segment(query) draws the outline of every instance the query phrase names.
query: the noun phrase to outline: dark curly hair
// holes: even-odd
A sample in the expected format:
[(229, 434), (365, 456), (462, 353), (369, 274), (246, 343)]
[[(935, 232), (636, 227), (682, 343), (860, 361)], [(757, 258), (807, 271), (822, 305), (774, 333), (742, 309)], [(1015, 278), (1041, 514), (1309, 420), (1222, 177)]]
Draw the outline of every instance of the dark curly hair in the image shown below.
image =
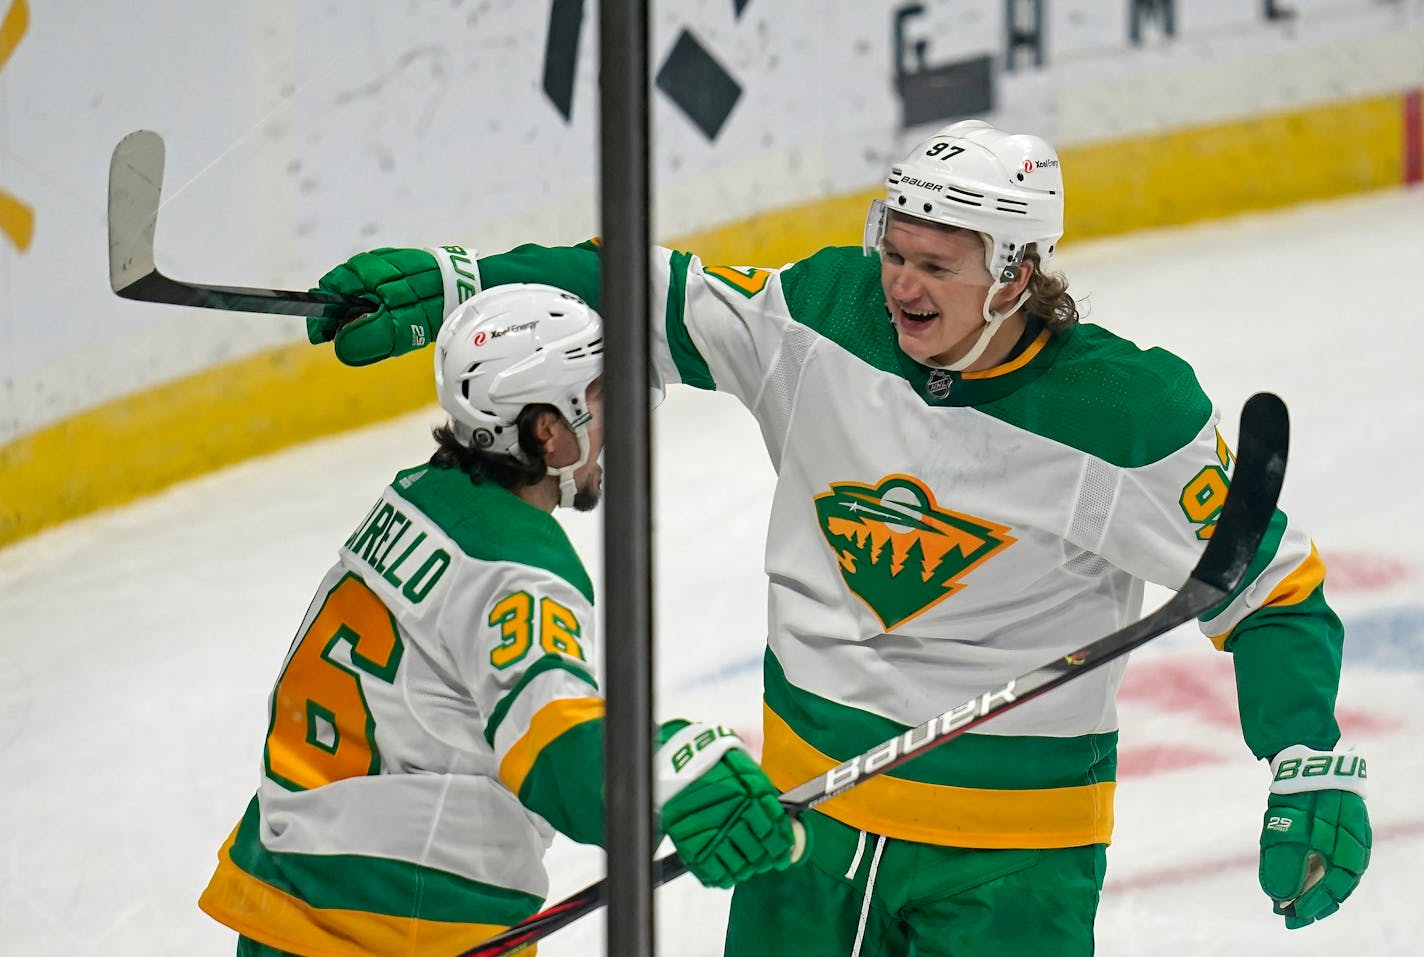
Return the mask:
[(491, 453), (462, 443), (448, 423), (437, 427), (432, 432), (438, 447), (429, 460), (432, 466), (457, 469), (465, 473), (475, 483), (491, 481), (511, 491), (534, 485), (543, 480), (547, 473), (543, 452), (533, 433), (533, 426), (543, 412), (560, 413), (554, 406), (546, 404), (531, 404), (522, 409), (516, 421), (521, 456)]

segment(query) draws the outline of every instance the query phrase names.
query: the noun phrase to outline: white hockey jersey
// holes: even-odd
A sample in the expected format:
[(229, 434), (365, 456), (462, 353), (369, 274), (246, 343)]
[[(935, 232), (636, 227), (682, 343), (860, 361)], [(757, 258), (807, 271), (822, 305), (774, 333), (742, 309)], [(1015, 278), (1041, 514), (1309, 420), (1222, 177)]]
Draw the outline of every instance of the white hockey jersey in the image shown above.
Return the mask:
[[(926, 368), (900, 351), (881, 293), (878, 259), (855, 248), (830, 248), (780, 269), (706, 266), (688, 253), (658, 248), (654, 254), (655, 360), (664, 380), (731, 392), (755, 415), (778, 477), (766, 543), (769, 607), (763, 764), (776, 785), (789, 790), (892, 736), (1140, 617), (1144, 581), (1179, 587), (1199, 557), (1224, 500), (1234, 462), (1214, 410), (1185, 361), (1159, 349), (1144, 350), (1091, 324), (1053, 336), (1035, 322), (1011, 359), (993, 369), (965, 374)], [(1114, 696), (1126, 663), (1120, 659), (817, 807), (855, 828), (909, 840), (963, 847), (1059, 847), (1108, 842), (1111, 834), (1118, 730)], [(1243, 585), (1201, 622), (1215, 646), (1234, 653), (1245, 741), (1259, 758), (1298, 742), (1329, 749), (1339, 736), (1333, 713), (1343, 635), (1323, 595), (1324, 567), (1308, 537), (1278, 512)], [(449, 306), (481, 287), (507, 282), (552, 282), (598, 304), (600, 255), (593, 241), (570, 248), (527, 246), (478, 260), (473, 274), (462, 246), (439, 249)]]
[(552, 837), (550, 823), (585, 843), (601, 841), (602, 703), (592, 669), (595, 624), (591, 581), (556, 519), (492, 483), (477, 484), (457, 470), (424, 466), (400, 472), (345, 544), (307, 612), (273, 690), (260, 789), (219, 855), (219, 866), (200, 903), (210, 915), (247, 936), (284, 950), (322, 955), (451, 955), (536, 912), (548, 891), (542, 857)]

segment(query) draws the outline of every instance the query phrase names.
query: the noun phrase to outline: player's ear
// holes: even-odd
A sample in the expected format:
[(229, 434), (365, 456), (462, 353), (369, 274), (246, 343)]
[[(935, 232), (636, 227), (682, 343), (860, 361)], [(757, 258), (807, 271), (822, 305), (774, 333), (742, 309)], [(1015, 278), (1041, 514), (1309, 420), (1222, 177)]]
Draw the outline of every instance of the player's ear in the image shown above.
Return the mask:
[(1028, 285), (1036, 270), (1035, 264), (1030, 260), (1026, 260), (1007, 266), (1002, 270), (998, 278), (1004, 285), (996, 295), (991, 308), (1005, 308), (1016, 301)]
[(545, 462), (552, 467), (558, 468), (576, 461), (578, 457), (578, 439), (561, 414), (551, 408), (540, 412), (534, 421), (532, 433), (542, 452)]
[(1015, 296), (1023, 290), (1036, 270), (1035, 264), (1032, 260), (1026, 259), (1020, 262), (1005, 267), (999, 278)]
[(557, 434), (557, 428), (563, 418), (551, 409), (544, 409), (537, 414), (531, 426), (531, 433), (536, 442), (547, 454), (550, 448), (550, 444)]

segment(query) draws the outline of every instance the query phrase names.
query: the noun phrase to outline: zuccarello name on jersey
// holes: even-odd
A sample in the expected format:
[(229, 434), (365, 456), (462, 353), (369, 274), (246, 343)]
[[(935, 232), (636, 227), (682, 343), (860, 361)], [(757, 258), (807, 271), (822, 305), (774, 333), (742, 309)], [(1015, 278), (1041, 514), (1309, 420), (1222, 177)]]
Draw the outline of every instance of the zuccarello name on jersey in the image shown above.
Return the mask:
[(450, 553), (422, 527), (426, 523), (418, 516), (414, 519), (384, 497), (372, 509), (344, 546), (414, 604), (418, 604), (430, 593), (452, 562)]

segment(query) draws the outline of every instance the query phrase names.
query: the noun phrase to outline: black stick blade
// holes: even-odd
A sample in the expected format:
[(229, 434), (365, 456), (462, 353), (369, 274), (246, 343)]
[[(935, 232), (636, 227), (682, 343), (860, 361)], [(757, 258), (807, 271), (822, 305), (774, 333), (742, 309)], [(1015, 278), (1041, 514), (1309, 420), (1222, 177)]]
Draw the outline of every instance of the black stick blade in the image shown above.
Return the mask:
[(1253, 395), (1244, 406), (1241, 417), (1237, 460), (1226, 502), (1217, 523), (1217, 529), (1231, 529), (1231, 534), (1214, 534), (1191, 576), (1229, 594), (1240, 584), (1263, 538), (1276, 509), (1287, 463), (1289, 440), (1289, 419), (1285, 404), (1277, 395), (1262, 392)]

